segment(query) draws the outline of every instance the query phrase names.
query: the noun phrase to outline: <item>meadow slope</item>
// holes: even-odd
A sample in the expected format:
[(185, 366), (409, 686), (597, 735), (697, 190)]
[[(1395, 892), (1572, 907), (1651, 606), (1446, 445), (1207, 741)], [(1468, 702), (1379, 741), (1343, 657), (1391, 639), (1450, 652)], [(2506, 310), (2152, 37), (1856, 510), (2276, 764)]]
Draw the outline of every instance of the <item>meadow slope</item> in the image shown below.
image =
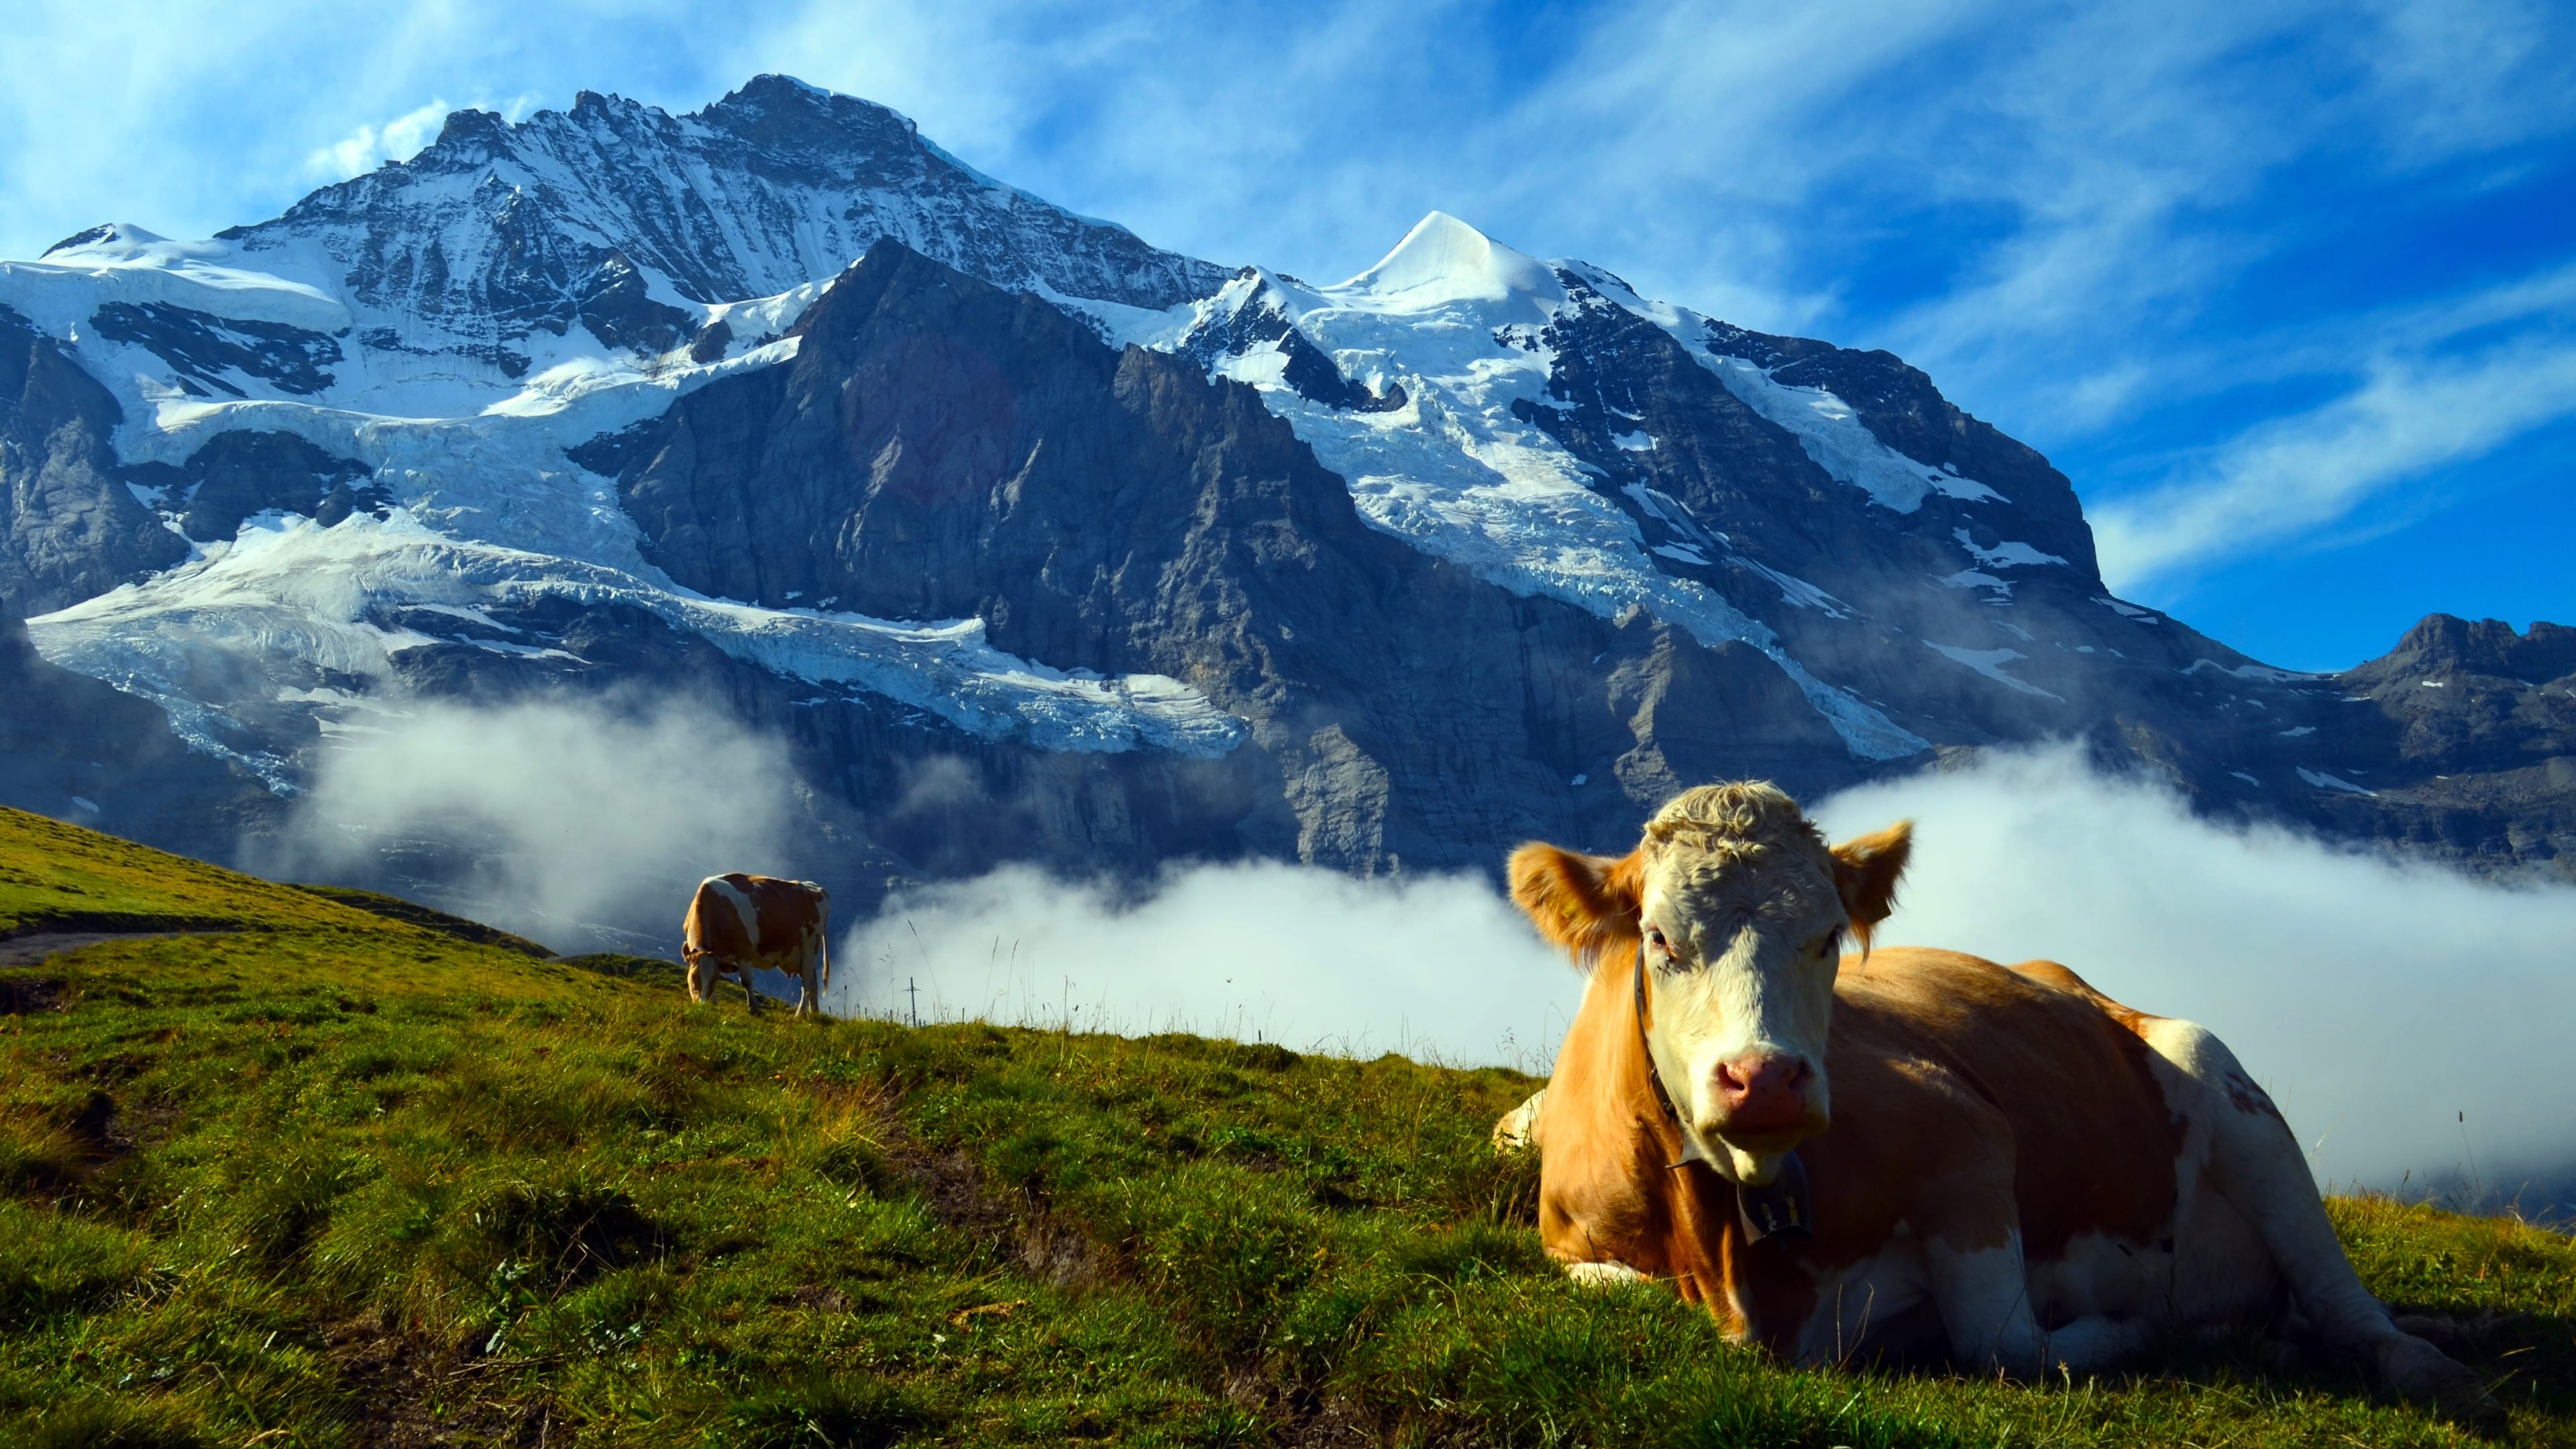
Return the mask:
[[(1487, 1127), (1537, 1084), (1513, 1072), (1322, 1058), (1221, 1041), (745, 1016), (740, 995), (690, 1010), (672, 970), (630, 960), (549, 961), (426, 913), (408, 918), (237, 875), (19, 812), (0, 811), (0, 932), (143, 930), (0, 971), (0, 1444), (91, 1445), (1158, 1443), (1893, 1445), (2453, 1445), (2470, 1433), (2374, 1397), (2337, 1366), (2281, 1359), (2250, 1337), (2177, 1348), (2133, 1373), (2023, 1386), (1957, 1377), (1784, 1370), (1657, 1290), (1574, 1291), (1540, 1255), (1530, 1223), (1535, 1165), (1490, 1154)], [(2333, 1214), (2372, 1288), (2404, 1309), (2457, 1315), (2460, 1353), (2500, 1385), (2515, 1442), (2576, 1443), (2576, 1249), (2555, 1233), (2376, 1200), (2335, 1200)]]

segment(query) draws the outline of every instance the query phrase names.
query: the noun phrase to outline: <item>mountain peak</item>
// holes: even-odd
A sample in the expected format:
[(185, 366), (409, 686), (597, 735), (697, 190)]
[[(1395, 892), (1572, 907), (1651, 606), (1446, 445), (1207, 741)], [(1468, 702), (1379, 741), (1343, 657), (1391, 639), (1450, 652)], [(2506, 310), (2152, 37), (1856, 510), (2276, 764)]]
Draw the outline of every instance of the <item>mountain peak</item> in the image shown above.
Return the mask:
[(819, 99), (826, 101), (841, 99), (839, 93), (814, 85), (799, 78), (779, 73), (763, 73), (752, 77), (734, 95), (744, 96)]
[(496, 112), (469, 108), (453, 111), (447, 116), (439, 134), (429, 151), (445, 153), (459, 163), (474, 159), (485, 159), (510, 149), (512, 127), (505, 117)]
[(2532, 683), (2576, 675), (2576, 629), (2537, 620), (2526, 633), (2516, 631), (2508, 621), (2489, 619), (2473, 621), (2435, 612), (2411, 628), (2391, 653), (2362, 667), (2391, 664), (2405, 671), (2444, 670), (2517, 678)]
[(514, 124), (490, 110), (452, 112), (437, 141), (414, 157), (311, 193), (277, 219), (221, 234), (248, 251), (272, 251), (294, 236), (346, 269), (333, 282), (409, 348), (453, 348), (516, 381), (533, 357), (523, 339), (597, 321), (623, 339), (631, 330), (607, 319), (599, 299), (630, 277), (654, 347), (666, 348), (701, 324), (683, 303), (704, 307), (778, 295), (835, 275), (884, 235), (995, 284), (1157, 309), (1216, 292), (1226, 269), (1150, 247), (1123, 228), (1088, 220), (982, 176), (926, 141), (911, 120), (884, 106), (778, 74), (760, 76), (685, 117), (612, 93), (581, 90), (568, 110), (541, 110)]
[(894, 132), (916, 137), (919, 129), (907, 116), (877, 102), (824, 89), (794, 77), (781, 74), (761, 74), (694, 114), (697, 120), (716, 125), (784, 127), (809, 141), (832, 145), (831, 136), (837, 131), (864, 145), (881, 147)]
[(94, 252), (110, 256), (129, 256), (145, 248), (166, 243), (168, 239), (135, 224), (124, 222), (111, 222), (90, 228), (51, 245), (40, 256), (47, 257), (78, 252)]
[(1486, 236), (1468, 223), (1444, 212), (1433, 211), (1416, 224), (1386, 257), (1336, 290), (1362, 291), (1424, 303), (1463, 300), (1501, 301), (1516, 293), (1539, 290), (1551, 284), (1551, 274), (1543, 264)]

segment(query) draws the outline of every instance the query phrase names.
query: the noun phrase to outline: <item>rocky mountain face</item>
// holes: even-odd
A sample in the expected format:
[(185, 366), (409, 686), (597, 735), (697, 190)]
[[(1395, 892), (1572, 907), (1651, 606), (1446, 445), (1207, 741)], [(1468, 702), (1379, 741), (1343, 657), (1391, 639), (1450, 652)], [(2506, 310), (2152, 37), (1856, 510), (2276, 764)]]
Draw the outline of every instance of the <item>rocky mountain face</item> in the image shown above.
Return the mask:
[(979, 617), (1005, 652), (1105, 674), (1158, 674), (1181, 680), (1251, 728), (1230, 764), (1254, 810), (1210, 824), (1226, 848), (1367, 870), (1456, 865), (1580, 812), (1565, 783), (1594, 754), (1686, 780), (1721, 763), (1690, 723), (1662, 738), (1650, 720), (1680, 692), (1726, 710), (1733, 749), (1760, 751), (1776, 772), (1820, 781), (1838, 770), (1840, 743), (1769, 663), (1742, 646), (1692, 647), (1640, 615), (1618, 624), (1552, 600), (1523, 598), (1368, 528), (1347, 491), (1247, 385), (1208, 377), (1192, 360), (1133, 346), (1114, 352), (1053, 306), (964, 277), (888, 240), (869, 251), (799, 322), (793, 363), (708, 385), (650, 424), (593, 446), (618, 455), (618, 494), (642, 530), (646, 557), (692, 589), (784, 607), (803, 596), (885, 617)]
[(107, 684), (49, 664), (35, 651), (22, 620), (0, 611), (0, 802), (45, 811), (81, 824), (195, 854), (223, 858), (237, 853), (244, 835), (274, 829), (286, 805), (238, 765), (188, 748), (172, 731), (166, 714), (153, 704)]
[(19, 314), (0, 304), (0, 614), (48, 612), (181, 560), (188, 550), (120, 481), (112, 434), (123, 418), (119, 404), (53, 339), (38, 332)]
[[(1597, 266), (1530, 259), (1436, 213), (1375, 266), (1337, 287), (1178, 257), (971, 172), (885, 109), (769, 76), (689, 117), (595, 95), (517, 124), (461, 111), (431, 149), (205, 243), (109, 225), (0, 272), (0, 600), (36, 617), (11, 727), (29, 757), (69, 761), (107, 707), (66, 680), (131, 704), (112, 728), (174, 741), (113, 780), (32, 764), (1, 779), (7, 800), (203, 851), (202, 821), (258, 836), (320, 762), (419, 700), (692, 699), (787, 744), (798, 776), (800, 864), (862, 910), (891, 882), (961, 876), (1013, 860), (1142, 880), (1174, 860), (1272, 857), (1365, 873), (1492, 867), (1527, 835), (1616, 844), (1670, 792), (1710, 777), (1765, 775), (1809, 795), (2014, 744), (2072, 737), (2107, 765), (2153, 769), (2213, 815), (2288, 823), (2484, 869), (2576, 874), (2576, 633), (2431, 618), (2385, 659), (2332, 678), (2273, 670), (2104, 587), (2074, 488), (2037, 453), (1962, 412), (1896, 357), (1756, 333), (1643, 297)], [(377, 882), (428, 893), (472, 864), (429, 845), (389, 853)]]
[(2333, 678), (2353, 719), (2343, 724), (2356, 749), (2374, 759), (2367, 796), (2338, 791), (2321, 800), (2321, 825), (2338, 833), (2395, 840), (2420, 853), (2476, 864), (2532, 863), (2566, 879), (2576, 874), (2576, 649), (2576, 630), (2541, 621), (2524, 634), (2497, 620), (2470, 622), (2438, 613), (2417, 624), (2389, 654)]
[[(1212, 291), (1226, 273), (1210, 264), (1153, 249), (1122, 228), (1079, 218), (985, 178), (922, 139), (911, 121), (881, 106), (766, 75), (686, 117), (585, 90), (567, 112), (541, 112), (515, 127), (486, 111), (456, 111), (434, 144), (412, 159), (311, 194), (275, 220), (222, 233), (248, 258), (320, 252), (359, 307), (399, 321), (360, 331), (359, 342), (378, 349), (445, 345), (518, 377), (544, 349), (530, 339), (582, 329), (606, 347), (661, 353), (686, 344), (722, 350), (700, 310), (688, 306), (771, 296), (832, 275), (883, 236), (1005, 285), (1155, 309)], [(279, 364), (309, 389), (338, 349), (326, 338)]]

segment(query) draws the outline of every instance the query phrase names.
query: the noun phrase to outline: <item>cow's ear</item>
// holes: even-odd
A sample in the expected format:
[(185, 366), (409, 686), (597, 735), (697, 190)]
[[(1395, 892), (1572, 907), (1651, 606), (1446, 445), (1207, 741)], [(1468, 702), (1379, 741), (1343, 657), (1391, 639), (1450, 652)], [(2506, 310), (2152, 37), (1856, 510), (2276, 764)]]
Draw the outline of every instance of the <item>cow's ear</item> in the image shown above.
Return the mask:
[(1891, 827), (1832, 847), (1835, 883), (1855, 937), (1866, 957), (1874, 928), (1893, 911), (1898, 882), (1911, 854), (1911, 821), (1901, 821)]
[(1566, 950), (1585, 966), (1622, 941), (1636, 939), (1639, 927), (1642, 862), (1636, 851), (1624, 857), (1592, 856), (1533, 841), (1520, 847), (1510, 858), (1508, 872), (1513, 898), (1547, 939)]

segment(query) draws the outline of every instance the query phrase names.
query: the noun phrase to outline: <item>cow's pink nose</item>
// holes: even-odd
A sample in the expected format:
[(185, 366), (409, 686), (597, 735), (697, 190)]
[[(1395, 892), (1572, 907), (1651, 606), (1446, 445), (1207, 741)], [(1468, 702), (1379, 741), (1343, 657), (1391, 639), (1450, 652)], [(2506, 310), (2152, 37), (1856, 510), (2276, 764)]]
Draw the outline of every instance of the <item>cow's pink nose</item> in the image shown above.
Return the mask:
[(1805, 1061), (1781, 1055), (1753, 1054), (1717, 1067), (1716, 1080), (1725, 1128), (1743, 1133), (1793, 1129), (1803, 1123), (1806, 1113), (1806, 1084), (1813, 1074)]

